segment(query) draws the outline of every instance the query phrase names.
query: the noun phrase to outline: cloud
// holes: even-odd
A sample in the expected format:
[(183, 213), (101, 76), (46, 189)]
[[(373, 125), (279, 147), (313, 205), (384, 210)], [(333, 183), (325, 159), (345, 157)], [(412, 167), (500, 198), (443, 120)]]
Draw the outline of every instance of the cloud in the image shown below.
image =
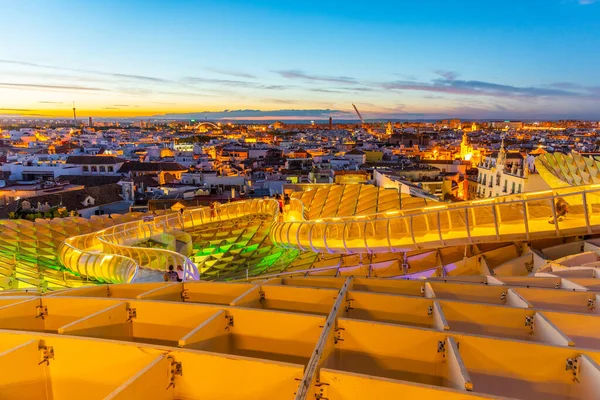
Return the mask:
[(52, 85), (36, 84), (16, 83), (12, 83), (0, 82), (0, 87), (8, 88), (13, 89), (29, 89), (64, 90), (87, 91), (106, 91), (106, 89), (99, 88), (93, 87), (75, 86), (65, 85)]
[(149, 95), (153, 93), (153, 90), (147, 88), (135, 87), (127, 87), (125, 88), (120, 88), (120, 92), (132, 95)]
[(582, 88), (582, 86), (578, 84), (567, 82), (556, 82), (548, 84), (543, 86), (549, 87), (563, 89), (578, 89)]
[(166, 79), (142, 75), (105, 72), (93, 70), (64, 67), (59, 67), (48, 65), (35, 63), (16, 60), (12, 60), (0, 59), (0, 63), (7, 64), (24, 66), (48, 69), (83, 73), (90, 74), (94, 74), (118, 78), (124, 78), (139, 81), (157, 83), (169, 83), (170, 81)]
[(595, 3), (599, 1), (600, 0), (579, 0), (579, 4), (584, 5), (594, 4)]
[(333, 94), (334, 93), (338, 94), (341, 93), (345, 93), (344, 91), (338, 90), (329, 89), (315, 88), (310, 88), (312, 89), (307, 89), (312, 92), (323, 93)]
[(259, 101), (263, 102), (267, 102), (281, 104), (296, 104), (299, 102), (295, 100), (281, 99), (273, 99), (265, 98), (267, 99), (262, 99)]
[(158, 83), (169, 83), (170, 81), (165, 79), (147, 76), (117, 73), (110, 73), (102, 72), (87, 70), (72, 70), (75, 71), (82, 72), (99, 74), (107, 76), (111, 76), (119, 78), (124, 78), (143, 81), (147, 82)]
[(256, 76), (248, 73), (230, 70), (226, 69), (214, 68), (205, 68), (209, 71), (224, 75), (236, 77), (240, 78), (244, 78), (253, 79), (257, 78)]
[(226, 86), (240, 88), (260, 89), (267, 90), (282, 90), (291, 88), (294, 86), (286, 85), (275, 85), (263, 84), (252, 82), (236, 80), (222, 79), (215, 78), (197, 77), (185, 77), (181, 79), (181, 82), (194, 85), (197, 84), (206, 84)]
[(499, 97), (520, 98), (559, 97), (574, 97), (583, 96), (583, 93), (558, 87), (534, 87), (536, 86), (522, 87), (475, 80), (462, 80), (456, 79), (457, 73), (446, 73), (442, 74), (438, 73), (443, 78), (435, 79), (429, 82), (398, 81), (386, 82), (380, 86), (387, 90), (400, 90), (429, 92), (462, 95)]
[(434, 72), (438, 75), (439, 75), (447, 80), (452, 81), (456, 80), (459, 74), (453, 71), (439, 70), (438, 70)]
[(20, 112), (31, 112), (35, 110), (29, 109), (22, 109), (4, 108), (0, 108), (0, 111)]
[(300, 70), (280, 70), (274, 72), (285, 78), (290, 79), (297, 79), (312, 82), (327, 82), (349, 84), (353, 85), (358, 83), (356, 79), (350, 77), (340, 76), (329, 76), (311, 75), (304, 72)]
[(68, 104), (64, 102), (53, 101), (40, 101), (37, 103), (44, 104)]
[(160, 115), (156, 115), (157, 118), (180, 119), (195, 119), (208, 118), (209, 120), (230, 119), (248, 119), (271, 118), (275, 119), (280, 118), (327, 118), (332, 114), (343, 115), (353, 115), (346, 111), (329, 109), (287, 109), (273, 110), (241, 109), (239, 110), (207, 111), (202, 111), (186, 113), (172, 113)]

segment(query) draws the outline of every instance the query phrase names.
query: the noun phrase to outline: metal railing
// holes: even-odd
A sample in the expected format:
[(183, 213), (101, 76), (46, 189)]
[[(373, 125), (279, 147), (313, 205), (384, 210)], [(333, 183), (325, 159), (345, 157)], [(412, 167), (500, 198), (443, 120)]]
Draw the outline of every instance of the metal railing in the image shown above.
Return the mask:
[(170, 234), (195, 228), (208, 223), (223, 221), (251, 215), (269, 214), (276, 220), (279, 212), (278, 202), (272, 199), (262, 200), (257, 199), (223, 204), (213, 207), (204, 207), (188, 210), (181, 213), (175, 212), (117, 225), (93, 233), (71, 237), (63, 242), (59, 249), (59, 259), (64, 266), (73, 271), (82, 275), (114, 283), (127, 283), (133, 281), (139, 268), (145, 268), (164, 271), (168, 265), (182, 265), (184, 272), (184, 280), (199, 280), (199, 273), (195, 264), (187, 257), (174, 251), (152, 247), (146, 248), (135, 245), (164, 234)]
[[(571, 187), (539, 192), (525, 193), (460, 203), (455, 203), (422, 208), (348, 217), (325, 218), (311, 221), (291, 221), (274, 223), (271, 232), (271, 240), (283, 247), (298, 248), (305, 251), (337, 253), (363, 253), (398, 252), (446, 246), (517, 240), (525, 240), (589, 234), (600, 231), (600, 184), (580, 187)], [(560, 197), (569, 204), (569, 213), (562, 217), (555, 204)]]

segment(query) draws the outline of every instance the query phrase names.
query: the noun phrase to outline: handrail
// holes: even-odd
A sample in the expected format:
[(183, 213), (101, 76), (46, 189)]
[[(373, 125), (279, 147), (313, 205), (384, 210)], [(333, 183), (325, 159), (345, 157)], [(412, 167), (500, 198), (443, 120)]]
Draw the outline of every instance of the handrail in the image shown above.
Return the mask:
[(264, 200), (255, 199), (218, 205), (216, 208), (201, 207), (154, 217), (146, 221), (140, 220), (120, 224), (95, 232), (66, 239), (59, 248), (59, 259), (64, 266), (80, 275), (115, 283), (127, 283), (134, 280), (139, 268), (146, 268), (164, 270), (169, 263), (184, 266), (184, 280), (196, 280), (200, 278), (199, 272), (196, 266), (188, 257), (173, 251), (162, 249), (137, 247), (131, 244), (123, 244), (127, 240), (137, 241), (150, 238), (153, 231), (160, 227), (163, 233), (189, 229), (208, 223), (228, 220), (249, 215), (262, 214), (273, 215), (274, 220), (278, 219), (279, 207), (277, 201), (270, 199)]
[[(430, 214), (439, 212), (437, 210), (444, 209), (444, 211), (477, 207), (485, 207), (491, 204), (496, 204), (507, 205), (521, 203), (525, 200), (538, 201), (553, 199), (560, 197), (583, 195), (585, 193), (589, 193), (591, 189), (597, 188), (600, 192), (600, 184), (582, 186), (588, 188), (583, 190), (581, 186), (575, 186), (543, 191), (515, 194), (493, 197), (488, 198), (454, 203), (440, 203), (440, 205), (420, 207), (400, 210), (380, 212), (369, 214), (362, 214), (358, 216), (325, 217), (315, 220), (307, 220), (302, 222), (311, 223), (343, 223), (358, 219), (379, 220), (389, 218), (396, 218), (405, 216)], [(538, 196), (543, 195), (548, 193), (553, 193), (548, 196), (532, 198), (527, 199), (527, 197)], [(510, 199), (507, 201), (502, 201), (505, 199)], [(383, 216), (383, 218), (378, 217)]]
[[(589, 222), (593, 215), (588, 208), (600, 205), (600, 184), (505, 196), (488, 199), (372, 214), (346, 217), (331, 217), (305, 221), (288, 221), (275, 223), (272, 232), (272, 241), (284, 247), (309, 248), (317, 252), (340, 253), (371, 253), (404, 251), (445, 246), (507, 241), (513, 240), (527, 236), (531, 238), (549, 238), (600, 232), (600, 220)], [(555, 203), (560, 198), (565, 198), (572, 208), (568, 218), (551, 218)], [(573, 212), (576, 205), (586, 207), (580, 212)], [(537, 212), (532, 216), (532, 210)]]
[[(151, 220), (130, 222), (113, 226), (91, 234), (70, 238), (61, 246), (60, 259), (64, 265), (85, 276), (96, 277), (110, 281), (127, 281), (140, 267), (163, 270), (169, 262), (184, 265), (186, 279), (198, 279), (200, 274), (193, 262), (183, 255), (164, 249), (135, 247), (137, 242), (161, 233), (171, 233), (177, 230), (185, 231), (209, 223), (265, 213), (273, 218), (269, 236), (274, 244), (286, 248), (310, 249), (316, 252), (341, 253), (362, 253), (399, 252), (445, 246), (516, 240), (525, 237), (529, 239), (550, 238), (600, 232), (600, 218), (596, 220), (592, 211), (596, 206), (600, 211), (600, 184), (590, 185), (511, 195), (479, 200), (344, 217), (330, 217), (313, 220), (305, 220), (306, 208), (300, 200), (292, 199), (289, 209), (300, 213), (300, 220), (279, 221), (279, 203), (272, 199), (257, 199), (223, 204), (214, 208), (202, 207), (155, 217)], [(558, 198), (564, 198), (573, 206), (566, 221), (556, 217), (548, 220)], [(584, 212), (575, 211), (576, 205), (585, 207)]]

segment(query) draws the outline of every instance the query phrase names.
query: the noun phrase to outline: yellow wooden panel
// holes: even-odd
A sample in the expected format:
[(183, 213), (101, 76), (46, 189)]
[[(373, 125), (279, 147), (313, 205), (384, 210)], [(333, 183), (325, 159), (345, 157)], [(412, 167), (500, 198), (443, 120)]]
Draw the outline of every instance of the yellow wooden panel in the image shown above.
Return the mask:
[(22, 344), (9, 350), (0, 353), (0, 376), (2, 377), (0, 381), (0, 397), (4, 399), (13, 399), (36, 400), (52, 398), (47, 396), (47, 383), (46, 376), (48, 372), (46, 363), (39, 364), (41, 358), (39, 348), (40, 340), (30, 340)]
[(360, 374), (338, 371), (330, 369), (321, 369), (320, 374), (320, 381), (327, 384), (327, 386), (322, 386), (326, 397), (332, 400), (363, 400), (386, 399), (452, 400), (474, 399), (491, 399), (496, 397), (439, 387), (377, 377)]
[(184, 350), (173, 352), (173, 356), (183, 365), (183, 377), (177, 377), (174, 398), (178, 399), (229, 400), (293, 399), (298, 387), (298, 383), (303, 374), (303, 366), (279, 362), (248, 359), (243, 357), (231, 356), (225, 357), (213, 354), (187, 352)]
[(47, 307), (48, 313), (43, 319), (46, 331), (56, 331), (61, 327), (119, 303), (119, 300), (111, 300), (100, 298), (73, 298), (51, 297), (43, 297), (41, 300), (43, 307)]
[(227, 311), (220, 310), (197, 327), (180, 339), (178, 341), (178, 347), (187, 347), (202, 350), (211, 348), (211, 342), (220, 336), (228, 334), (229, 320)]
[(508, 289), (501, 286), (492, 286), (476, 284), (469, 284), (430, 282), (437, 299), (445, 299), (466, 301), (492, 303), (493, 304), (502, 304), (501, 294)]
[(64, 334), (84, 336), (90, 336), (102, 338), (121, 337), (129, 336), (131, 329), (126, 323), (128, 317), (127, 302), (121, 302), (58, 328), (57, 330), (59, 334)]
[(407, 280), (389, 280), (379, 279), (355, 278), (352, 289), (358, 291), (364, 291), (384, 293), (408, 295), (413, 296), (423, 296), (422, 288), (424, 287), (424, 282)]
[(433, 323), (432, 315), (429, 315), (429, 308), (433, 306), (433, 300), (422, 298), (406, 296), (375, 293), (350, 291), (348, 297), (350, 301), (351, 308), (343, 315), (349, 318), (387, 322), (416, 326), (427, 327), (431, 328)]
[(36, 331), (43, 331), (45, 328), (44, 320), (41, 318), (36, 318), (40, 309), (41, 300), (38, 298), (32, 298), (31, 300), (27, 300), (9, 305), (0, 307), (0, 329), (12, 329)]
[(164, 301), (182, 301), (182, 297), (183, 283), (171, 283), (164, 286), (156, 288), (144, 293), (140, 294), (135, 298), (139, 299), (151, 300)]
[(338, 291), (334, 289), (303, 287), (264, 285), (261, 288), (264, 294), (264, 300), (252, 306), (261, 308), (279, 310), (303, 312), (305, 313), (328, 314), (336, 298)]
[(171, 370), (171, 362), (166, 355), (160, 355), (152, 361), (105, 398), (105, 400), (123, 400), (148, 399), (165, 400), (172, 399), (174, 388), (171, 384), (171, 375), (169, 371)]
[(449, 324), (450, 330), (468, 333), (511, 338), (523, 340), (533, 340), (532, 331), (525, 323), (527, 317), (533, 317), (535, 312), (527, 309), (462, 302), (441, 300), (440, 304)]
[(227, 305), (235, 299), (255, 286), (251, 284), (233, 283), (199, 282), (186, 282), (184, 285), (186, 299), (185, 302), (192, 302), (216, 304), (220, 304)]
[(580, 347), (600, 350), (600, 316), (596, 315), (590, 315), (570, 313), (564, 313), (548, 311), (542, 313), (563, 332), (574, 341), (575, 346)]
[(587, 307), (591, 298), (595, 303), (595, 293), (577, 292), (553, 289), (523, 288), (515, 288), (514, 290), (535, 307), (546, 310), (566, 311), (584, 313), (596, 313), (594, 309)]

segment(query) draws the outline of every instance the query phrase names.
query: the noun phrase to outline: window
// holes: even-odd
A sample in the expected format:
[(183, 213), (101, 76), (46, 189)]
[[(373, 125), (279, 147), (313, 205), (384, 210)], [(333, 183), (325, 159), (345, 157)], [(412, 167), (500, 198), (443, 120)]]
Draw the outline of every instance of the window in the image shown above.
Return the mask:
[(521, 193), (522, 191), (522, 185), (523, 184), (519, 183), (518, 188), (518, 193)]
[(91, 166), (91, 172), (97, 172), (97, 166)]
[(88, 166), (83, 166), (82, 169), (83, 172), (88, 172), (89, 170)]
[(114, 167), (112, 166), (108, 166), (108, 172), (114, 172)]
[(99, 167), (100, 172), (104, 173), (105, 171), (106, 173), (106, 167), (102, 166)]
[(516, 183), (514, 182), (512, 182), (512, 189), (511, 193), (515, 193), (515, 189)]

